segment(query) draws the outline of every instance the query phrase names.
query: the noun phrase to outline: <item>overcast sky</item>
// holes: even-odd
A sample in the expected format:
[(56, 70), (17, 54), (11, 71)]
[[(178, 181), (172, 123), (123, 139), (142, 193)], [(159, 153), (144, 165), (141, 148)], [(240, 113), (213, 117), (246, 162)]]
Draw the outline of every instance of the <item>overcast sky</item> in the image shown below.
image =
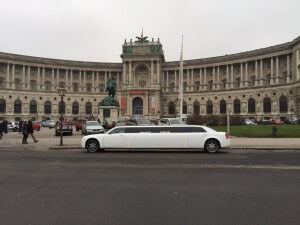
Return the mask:
[(174, 0), (170, 1), (158, 0), (34, 0), (0, 0), (0, 51), (5, 52), (35, 56), (86, 61), (107, 62), (120, 62), (121, 47), (125, 39), (135, 38), (144, 28), (144, 34), (155, 39), (159, 38), (163, 46), (166, 61), (174, 61), (179, 59), (181, 35), (184, 34), (184, 59), (194, 59), (234, 53), (265, 47), (291, 41), (300, 35), (300, 0)]

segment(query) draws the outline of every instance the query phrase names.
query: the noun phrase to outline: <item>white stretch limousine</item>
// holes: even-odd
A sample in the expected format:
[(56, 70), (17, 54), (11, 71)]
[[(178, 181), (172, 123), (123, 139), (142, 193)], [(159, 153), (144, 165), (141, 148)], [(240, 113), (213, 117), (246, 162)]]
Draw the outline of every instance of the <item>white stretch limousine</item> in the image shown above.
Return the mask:
[(210, 153), (216, 153), (221, 148), (226, 148), (230, 147), (230, 142), (229, 135), (224, 132), (218, 132), (210, 128), (204, 126), (188, 125), (183, 126), (179, 125), (177, 126), (122, 126), (116, 127), (104, 134), (98, 134), (86, 136), (82, 138), (82, 148), (86, 148), (88, 152), (95, 152), (100, 150), (109, 149), (162, 149), (181, 149), (185, 148), (192, 149), (203, 149)]

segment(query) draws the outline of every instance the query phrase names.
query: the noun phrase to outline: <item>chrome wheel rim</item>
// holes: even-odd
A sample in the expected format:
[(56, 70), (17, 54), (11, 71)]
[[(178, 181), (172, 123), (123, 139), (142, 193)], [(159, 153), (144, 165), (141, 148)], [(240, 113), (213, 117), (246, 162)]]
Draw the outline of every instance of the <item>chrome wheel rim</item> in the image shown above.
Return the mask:
[(96, 152), (98, 150), (98, 146), (96, 142), (92, 142), (88, 144), (88, 150), (91, 152)]
[(215, 152), (219, 149), (218, 148), (217, 144), (213, 142), (209, 142), (207, 146), (207, 150), (210, 152)]

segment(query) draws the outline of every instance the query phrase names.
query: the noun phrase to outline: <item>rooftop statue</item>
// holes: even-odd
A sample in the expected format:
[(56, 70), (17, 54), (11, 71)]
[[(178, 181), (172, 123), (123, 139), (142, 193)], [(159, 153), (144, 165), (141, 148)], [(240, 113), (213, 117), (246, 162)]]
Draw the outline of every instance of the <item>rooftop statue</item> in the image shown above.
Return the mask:
[(148, 36), (145, 36), (144, 38), (143, 34), (143, 30), (142, 29), (142, 33), (140, 37), (137, 36), (136, 38), (139, 39), (135, 42), (143, 44), (143, 43), (147, 43), (150, 41), (147, 40)]

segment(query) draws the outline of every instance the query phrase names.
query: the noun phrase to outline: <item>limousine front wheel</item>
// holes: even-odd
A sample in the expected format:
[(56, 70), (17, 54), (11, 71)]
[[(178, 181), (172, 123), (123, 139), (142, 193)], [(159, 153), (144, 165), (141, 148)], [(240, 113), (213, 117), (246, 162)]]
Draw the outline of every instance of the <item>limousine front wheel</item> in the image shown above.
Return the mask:
[(209, 153), (215, 153), (219, 150), (220, 146), (219, 142), (217, 140), (211, 139), (209, 140), (207, 140), (205, 144), (205, 151)]
[(88, 152), (93, 153), (98, 151), (99, 149), (99, 144), (97, 140), (91, 139), (93, 140), (88, 140), (86, 144), (86, 148)]

